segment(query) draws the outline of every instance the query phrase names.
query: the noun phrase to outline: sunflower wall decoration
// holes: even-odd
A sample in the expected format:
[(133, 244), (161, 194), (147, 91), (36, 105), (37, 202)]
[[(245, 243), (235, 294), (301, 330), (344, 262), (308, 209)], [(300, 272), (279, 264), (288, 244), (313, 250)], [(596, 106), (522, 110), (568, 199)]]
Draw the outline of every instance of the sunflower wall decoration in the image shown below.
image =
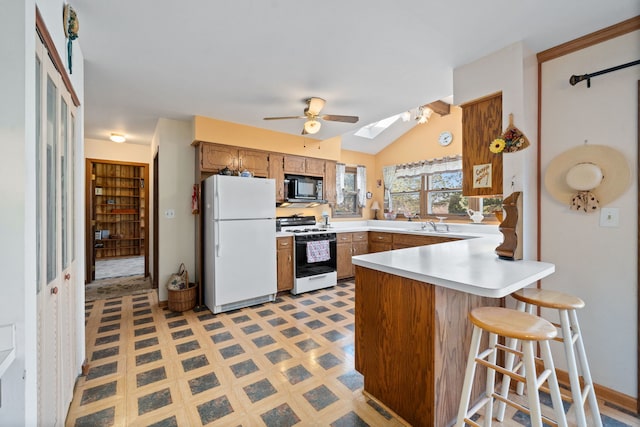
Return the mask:
[(489, 145), (489, 149), (492, 153), (497, 154), (504, 152), (509, 153), (519, 151), (527, 148), (530, 144), (527, 138), (513, 123), (513, 114), (509, 114), (509, 125), (508, 127), (499, 138), (494, 139)]

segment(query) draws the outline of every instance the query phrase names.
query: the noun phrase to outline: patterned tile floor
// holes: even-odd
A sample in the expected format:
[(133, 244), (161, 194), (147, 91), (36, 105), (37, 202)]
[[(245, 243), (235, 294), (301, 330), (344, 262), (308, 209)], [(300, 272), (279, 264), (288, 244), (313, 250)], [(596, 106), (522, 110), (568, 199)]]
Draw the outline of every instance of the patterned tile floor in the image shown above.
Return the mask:
[[(127, 296), (86, 303), (86, 340), (89, 369), (87, 376), (78, 379), (66, 426), (293, 426), (401, 426), (401, 422), (362, 394), (363, 377), (354, 370), (354, 285), (347, 281), (335, 287), (298, 296), (284, 295), (275, 302), (216, 315), (207, 310), (174, 313), (158, 307), (155, 293)], [(602, 406), (606, 426), (640, 426), (636, 416)], [(529, 421), (521, 413), (508, 412), (508, 422), (493, 424), (501, 426), (527, 426)]]

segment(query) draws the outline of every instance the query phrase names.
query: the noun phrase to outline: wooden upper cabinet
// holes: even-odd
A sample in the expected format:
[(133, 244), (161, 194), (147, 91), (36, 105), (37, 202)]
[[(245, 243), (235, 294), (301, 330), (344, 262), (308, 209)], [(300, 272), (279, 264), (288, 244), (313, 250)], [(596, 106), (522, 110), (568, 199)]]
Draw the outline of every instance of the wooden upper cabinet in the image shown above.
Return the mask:
[(336, 199), (336, 161), (327, 160), (325, 163), (325, 173), (323, 183), (323, 196), (329, 205), (335, 205)]
[(284, 162), (284, 172), (286, 173), (317, 176), (324, 176), (325, 170), (325, 160), (298, 156), (285, 155)]
[(261, 177), (267, 177), (269, 173), (269, 153), (264, 151), (247, 149), (231, 146), (203, 142), (199, 143), (200, 151), (200, 167), (202, 172), (217, 173), (226, 167), (235, 172), (240, 172), (246, 169), (250, 171), (254, 176)]
[(463, 173), (463, 196), (482, 196), (499, 195), (503, 193), (502, 183), (503, 179), (503, 154), (494, 154), (489, 149), (490, 142), (502, 135), (502, 94), (498, 93), (462, 105), (462, 128), (463, 138), (462, 151)]
[(284, 180), (284, 156), (279, 154), (271, 153), (269, 156), (269, 169), (268, 178), (273, 178), (276, 182), (276, 202), (281, 202), (285, 201), (287, 196), (286, 191)]
[(312, 158), (305, 158), (305, 173), (309, 175), (324, 176), (325, 170), (325, 160)]
[(238, 153), (237, 147), (206, 143), (203, 142), (199, 144), (201, 157), (200, 158), (201, 171), (217, 173), (226, 167), (233, 170), (237, 169)]
[(239, 165), (238, 170), (240, 171), (247, 170), (257, 177), (269, 177), (269, 153), (264, 151), (244, 149), (238, 150)]
[(284, 172), (287, 173), (300, 174), (304, 174), (306, 170), (306, 163), (304, 157), (284, 155)]

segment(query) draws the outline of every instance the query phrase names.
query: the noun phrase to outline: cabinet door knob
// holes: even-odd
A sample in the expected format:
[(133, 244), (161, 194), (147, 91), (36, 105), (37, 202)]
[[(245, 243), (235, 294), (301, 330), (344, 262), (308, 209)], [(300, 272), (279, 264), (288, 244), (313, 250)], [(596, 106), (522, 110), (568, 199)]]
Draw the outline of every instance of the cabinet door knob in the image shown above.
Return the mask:
[(53, 287), (54, 288), (51, 288), (50, 292), (52, 293), (50, 294), (56, 295), (58, 293), (58, 289), (57, 287)]
[(65, 280), (70, 280), (71, 276), (71, 274), (70, 273), (66, 273), (64, 277)]
[(288, 257), (288, 261), (291, 262), (292, 260), (292, 258), (290, 254)]

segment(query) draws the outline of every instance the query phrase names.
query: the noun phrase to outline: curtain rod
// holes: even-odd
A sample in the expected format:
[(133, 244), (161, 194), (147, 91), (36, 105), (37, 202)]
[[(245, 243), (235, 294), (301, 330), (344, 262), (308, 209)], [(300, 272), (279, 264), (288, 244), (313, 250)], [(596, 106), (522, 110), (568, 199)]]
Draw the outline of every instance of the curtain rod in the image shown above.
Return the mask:
[(640, 64), (640, 60), (636, 60), (631, 62), (599, 71), (582, 75), (571, 75), (569, 82), (573, 86), (582, 81), (587, 79), (587, 87), (590, 88), (590, 79), (593, 77), (615, 71), (636, 65)]

